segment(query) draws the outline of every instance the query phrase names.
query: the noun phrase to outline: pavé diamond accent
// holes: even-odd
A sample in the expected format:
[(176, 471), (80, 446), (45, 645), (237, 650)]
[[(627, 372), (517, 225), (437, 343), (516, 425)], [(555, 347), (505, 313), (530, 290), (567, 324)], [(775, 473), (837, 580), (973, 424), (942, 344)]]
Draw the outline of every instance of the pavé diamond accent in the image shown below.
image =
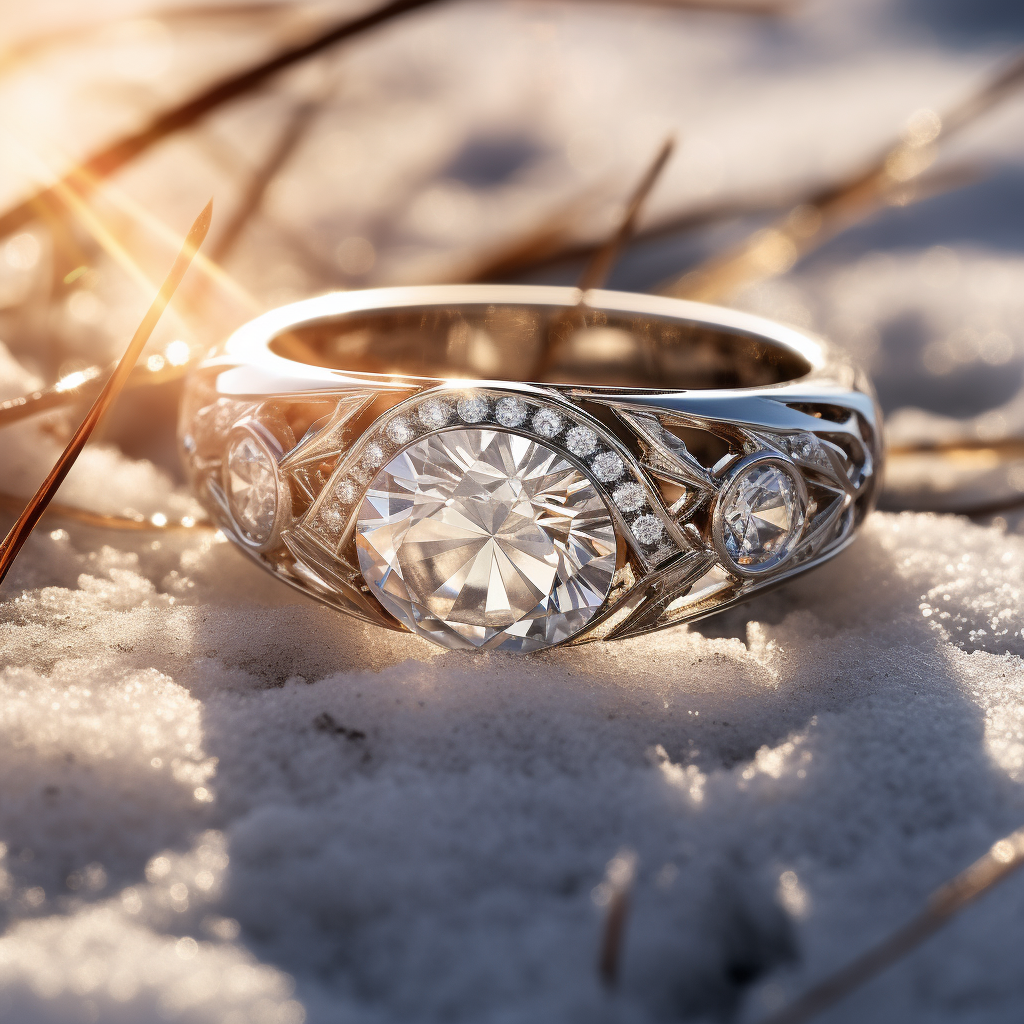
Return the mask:
[(489, 404), (485, 397), (477, 396), (469, 396), (459, 400), (457, 404), (457, 411), (460, 418), (466, 423), (477, 423), (485, 419), (489, 412)]
[(520, 426), (525, 422), (529, 409), (525, 402), (514, 396), (505, 396), (497, 402), (495, 410), (495, 419), (503, 426), (512, 428)]
[(251, 543), (261, 545), (267, 542), (273, 533), (278, 501), (276, 469), (273, 458), (254, 437), (246, 435), (237, 439), (230, 448), (225, 466), (225, 486), (228, 504), (236, 526)]
[(642, 485), (634, 481), (628, 481), (617, 487), (613, 494), (613, 499), (618, 508), (622, 511), (628, 513), (639, 511), (646, 503), (646, 496)]
[(360, 492), (360, 488), (357, 482), (351, 479), (341, 479), (334, 491), (338, 499), (346, 504), (350, 504), (355, 501)]
[(362, 461), (364, 465), (370, 468), (377, 468), (383, 464), (385, 457), (385, 453), (381, 445), (375, 442), (372, 442), (366, 445), (362, 455)]
[(420, 405), (417, 411), (421, 423), (428, 429), (435, 430), (444, 427), (449, 421), (451, 417), (451, 408), (448, 403), (438, 399), (429, 399)]
[(416, 432), (410, 422), (404, 417), (397, 417), (389, 422), (385, 428), (388, 436), (391, 440), (398, 444), (403, 445), (412, 440)]
[(624, 471), (624, 465), (620, 456), (614, 452), (603, 452), (593, 459), (592, 468), (595, 476), (603, 483), (610, 483), (620, 478)]
[(542, 408), (533, 416), (532, 425), (535, 432), (546, 438), (553, 438), (559, 434), (562, 429), (563, 423), (561, 416), (549, 408)]
[(651, 514), (639, 516), (631, 526), (633, 534), (641, 544), (652, 545), (658, 542), (664, 534), (664, 525), (658, 516)]
[(597, 434), (587, 426), (578, 425), (571, 428), (567, 431), (565, 442), (567, 449), (574, 455), (581, 458), (591, 455), (597, 449), (598, 439)]
[(379, 602), (410, 629), (446, 647), (530, 651), (550, 646), (579, 632), (602, 605), (610, 588), (616, 560), (616, 538), (609, 511), (591, 481), (559, 454), (537, 441), (499, 429), (451, 429), (419, 440), (393, 459), (375, 478), (359, 510), (355, 531), (360, 570)]
[(803, 522), (802, 502), (793, 476), (775, 464), (756, 464), (740, 472), (727, 488), (721, 509), (722, 539), (727, 554), (738, 566), (757, 570), (774, 566), (790, 554)]

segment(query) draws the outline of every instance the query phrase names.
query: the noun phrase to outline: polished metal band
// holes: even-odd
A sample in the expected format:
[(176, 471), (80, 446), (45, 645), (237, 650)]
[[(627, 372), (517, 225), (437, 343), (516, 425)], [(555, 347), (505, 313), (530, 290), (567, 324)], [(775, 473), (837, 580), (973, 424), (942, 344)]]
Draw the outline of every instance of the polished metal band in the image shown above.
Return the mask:
[(627, 637), (706, 616), (827, 559), (843, 548), (872, 506), (881, 458), (880, 415), (868, 381), (828, 344), (784, 326), (731, 310), (653, 296), (535, 286), (428, 286), (330, 294), (274, 310), (240, 328), (187, 382), (179, 436), (194, 491), (230, 538), (264, 567), (304, 592), (359, 618), (394, 629), (410, 629), (445, 646), (529, 651), (557, 644)]

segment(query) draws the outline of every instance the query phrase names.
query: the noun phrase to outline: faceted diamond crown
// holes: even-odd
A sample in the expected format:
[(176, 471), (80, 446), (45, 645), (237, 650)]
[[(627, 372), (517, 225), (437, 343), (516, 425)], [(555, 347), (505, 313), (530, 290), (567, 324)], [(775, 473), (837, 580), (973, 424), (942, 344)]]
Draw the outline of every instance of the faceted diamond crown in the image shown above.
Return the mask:
[(770, 568), (785, 559), (791, 552), (799, 535), (803, 520), (802, 501), (794, 477), (776, 464), (755, 464), (740, 472), (727, 487), (720, 510), (723, 545), (728, 555), (737, 566), (754, 570)]
[(357, 514), (356, 541), (360, 570), (377, 599), (408, 628), (446, 647), (532, 651), (560, 642), (581, 630), (606, 600), (616, 563), (616, 537), (609, 511), (592, 482), (565, 458), (532, 438), (498, 429), (450, 429), (422, 438), (395, 456), (373, 481)]
[(225, 487), (228, 504), (236, 525), (249, 541), (259, 545), (264, 544), (272, 535), (277, 512), (278, 488), (274, 459), (252, 435), (244, 435), (235, 441), (229, 451), (225, 466)]

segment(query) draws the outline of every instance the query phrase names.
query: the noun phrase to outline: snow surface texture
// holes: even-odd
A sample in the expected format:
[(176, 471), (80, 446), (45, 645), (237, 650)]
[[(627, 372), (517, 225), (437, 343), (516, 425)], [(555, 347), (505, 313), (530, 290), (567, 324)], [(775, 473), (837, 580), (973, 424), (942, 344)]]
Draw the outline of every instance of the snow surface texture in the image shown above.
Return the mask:
[[(953, 516), (875, 514), (856, 544), (827, 568), (705, 623), (636, 640), (529, 657), (453, 655), (349, 620), (297, 596), (251, 565), (218, 534), (118, 534), (44, 522), (14, 567), (0, 603), (0, 917), (0, 1018), (21, 1024), (193, 1022), (207, 1024), (756, 1021), (905, 921), (937, 886), (1024, 822), (1024, 529), (1018, 515), (978, 524)], [(563, 31), (575, 73), (605, 102), (619, 88), (647, 115), (626, 125), (631, 156), (653, 150), (674, 105), (666, 83), (690, 83), (679, 104), (698, 109), (696, 83), (717, 83), (698, 147), (682, 149), (677, 199), (693, 199), (695, 167), (719, 168), (710, 191), (833, 171), (879, 142), (914, 103), (952, 96), (1006, 44), (934, 11), (929, 34), (916, 21), (922, 5), (813, 4), (787, 28), (569, 5), (546, 18), (535, 5), (452, 5), (371, 44), (444, 66), (483, 59), (482, 36), (500, 43), (480, 72), (480, 119), (511, 101), (506, 65), (521, 69), (516, 32)], [(932, 220), (964, 209), (922, 204), (840, 241), (786, 277), (738, 297), (743, 305), (833, 334), (871, 366), (900, 436), (968, 427), (990, 435), (1022, 423), (1021, 243), (937, 229)], [(1020, 1020), (1024, 876), (969, 909), (918, 952), (821, 1019), (833, 1022), (999, 1022)], [(188, 514), (195, 507), (166, 472), (105, 445), (87, 451), (60, 499), (105, 511)], [(595, 968), (610, 862), (629, 850), (639, 865), (617, 993), (602, 989)], [(47, 418), (5, 432), (0, 464), (5, 489), (26, 491), (60, 448)], [(1024, 161), (1019, 105), (973, 143), (1017, 183)], [(38, 383), (6, 349), (0, 351), (0, 387), (7, 398)], [(537, 114), (541, 143), (593, 109)], [(624, 264), (623, 280), (653, 275), (649, 256)], [(466, 198), (420, 202), (420, 220)], [(842, 111), (838, 127), (822, 132), (822, 106)], [(437, 73), (436, 96), (469, 92)], [(599, 151), (597, 131), (575, 142), (577, 154)], [(752, 143), (747, 126), (769, 117)]]

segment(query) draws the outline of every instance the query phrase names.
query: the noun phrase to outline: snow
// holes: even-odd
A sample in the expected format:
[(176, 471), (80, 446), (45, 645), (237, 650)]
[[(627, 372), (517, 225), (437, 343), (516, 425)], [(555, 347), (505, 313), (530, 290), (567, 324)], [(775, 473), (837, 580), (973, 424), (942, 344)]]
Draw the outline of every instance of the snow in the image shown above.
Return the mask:
[[(33, 535), (4, 586), (0, 611), (0, 1017), (20, 1024), (254, 1022), (270, 1024), (756, 1021), (909, 919), (934, 889), (1024, 822), (1024, 522), (1018, 512), (974, 522), (951, 515), (881, 513), (831, 565), (711, 620), (638, 639), (522, 657), (449, 653), (348, 619), (295, 595), (212, 533), (116, 533), (48, 519)], [(431, 253), (454, 256), (476, 236), (576, 191), (593, 170), (579, 154), (605, 154), (596, 175), (627, 182), (671, 121), (681, 133), (680, 162), (660, 188), (652, 215), (703, 197), (797, 183), (840, 170), (883, 141), (912, 108), (955, 98), (1021, 31), (1017, 22), (995, 37), (916, 5), (810, 2), (785, 25), (604, 5), (452, 4), (346, 51), (352, 66), (334, 126), (362, 190), (317, 215), (324, 167), (295, 164), (273, 197), (312, 239), (370, 234), (384, 196), (401, 178), (418, 213), (375, 225), (379, 275), (413, 272)], [(737, 303), (831, 335), (854, 351), (879, 381), (895, 440), (1021, 430), (1024, 419), (1024, 340), (1020, 325), (1021, 235), (966, 236), (961, 228), (999, 182), (981, 184), (896, 212), (833, 243), (781, 280), (747, 290)], [(999, 1022), (1019, 1020), (1024, 877), (1011, 878), (920, 949), (822, 1018), (831, 1022)], [(103, 511), (186, 514), (195, 508), (172, 464), (125, 456), (123, 428), (86, 453), (60, 499)], [(496, 123), (546, 153), (510, 184), (478, 188), (470, 216), (427, 239), (424, 227), (467, 201), (442, 170), (465, 139)], [(3, 489), (26, 493), (58, 453), (63, 425), (57, 414), (5, 430), (0, 462)], [(595, 967), (610, 884), (632, 855), (637, 867), (616, 992), (603, 989)], [(149, 157), (124, 185), (172, 222), (208, 184), (181, 174), (164, 206), (160, 173), (190, 154), (182, 145)], [(1020, 180), (1022, 106), (1018, 100), (957, 144)], [(6, 398), (36, 387), (47, 368), (9, 308), (0, 321), (0, 394)], [(294, 262), (259, 263), (254, 229), (232, 268), (266, 302), (319, 285)], [(680, 249), (652, 246), (622, 265), (619, 284), (651, 287), (670, 273)], [(123, 340), (100, 320), (96, 358)], [(103, 303), (138, 303), (138, 293), (108, 285)], [(244, 111), (217, 123), (243, 137)], [(374, 168), (402, 157), (387, 181)]]

